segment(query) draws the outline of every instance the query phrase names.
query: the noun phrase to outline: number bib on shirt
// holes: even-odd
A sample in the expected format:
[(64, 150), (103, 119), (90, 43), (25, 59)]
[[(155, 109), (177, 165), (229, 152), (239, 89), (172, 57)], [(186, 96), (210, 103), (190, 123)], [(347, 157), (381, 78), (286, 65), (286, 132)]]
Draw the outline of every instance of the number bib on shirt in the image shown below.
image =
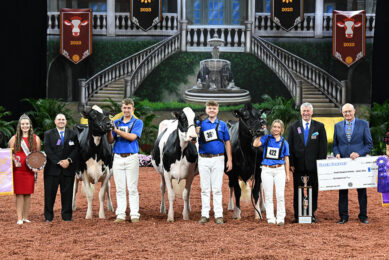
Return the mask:
[(271, 147), (267, 147), (266, 152), (265, 158), (270, 159), (279, 159), (280, 157), (280, 150), (279, 148)]
[(209, 142), (213, 141), (218, 140), (218, 136), (216, 130), (217, 129), (210, 129), (208, 130), (207, 130), (203, 132), (204, 136), (205, 142)]

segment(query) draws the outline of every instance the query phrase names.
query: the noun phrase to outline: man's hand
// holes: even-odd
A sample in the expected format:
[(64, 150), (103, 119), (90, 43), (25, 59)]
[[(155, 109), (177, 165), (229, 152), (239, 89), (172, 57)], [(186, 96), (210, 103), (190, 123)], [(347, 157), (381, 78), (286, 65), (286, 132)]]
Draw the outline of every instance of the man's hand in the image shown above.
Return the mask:
[(295, 167), (293, 166), (290, 167), (290, 172), (294, 173), (295, 169)]
[(338, 160), (339, 159), (341, 158), (340, 155), (340, 154), (338, 154), (335, 156)]
[(61, 160), (59, 163), (60, 166), (65, 169), (69, 167), (69, 162), (66, 158), (65, 160)]
[(359, 157), (359, 154), (355, 152), (354, 152), (350, 154), (350, 158), (353, 160)]
[(226, 170), (227, 172), (232, 170), (232, 160), (228, 160), (226, 164)]

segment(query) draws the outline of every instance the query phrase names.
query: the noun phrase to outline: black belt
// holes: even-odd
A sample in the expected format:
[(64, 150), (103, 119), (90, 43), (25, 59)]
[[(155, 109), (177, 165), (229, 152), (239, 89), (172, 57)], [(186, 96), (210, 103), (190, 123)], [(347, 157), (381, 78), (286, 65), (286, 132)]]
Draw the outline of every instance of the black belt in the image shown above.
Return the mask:
[(285, 164), (277, 164), (275, 165), (262, 165), (262, 166), (270, 168), (276, 168), (281, 167)]
[(215, 157), (224, 156), (224, 153), (219, 153), (221, 154), (198, 154), (202, 157), (207, 158), (211, 158)]

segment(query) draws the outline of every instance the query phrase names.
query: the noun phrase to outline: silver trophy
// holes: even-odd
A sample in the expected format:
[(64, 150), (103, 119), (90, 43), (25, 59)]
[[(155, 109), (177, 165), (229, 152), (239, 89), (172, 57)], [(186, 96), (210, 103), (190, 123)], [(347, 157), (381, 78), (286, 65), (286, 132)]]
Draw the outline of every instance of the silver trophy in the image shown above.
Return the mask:
[(299, 186), (298, 189), (298, 222), (302, 224), (311, 224), (312, 222), (312, 187), (307, 185), (309, 178), (309, 176), (302, 176), (301, 179), (304, 185), (305, 186)]

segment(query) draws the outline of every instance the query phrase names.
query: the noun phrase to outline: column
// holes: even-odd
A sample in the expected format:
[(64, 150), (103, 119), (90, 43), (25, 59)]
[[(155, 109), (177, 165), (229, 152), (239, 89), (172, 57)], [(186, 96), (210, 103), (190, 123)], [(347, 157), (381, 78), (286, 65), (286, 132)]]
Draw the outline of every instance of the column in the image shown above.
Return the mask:
[(250, 52), (251, 50), (251, 41), (252, 31), (253, 19), (252, 15), (253, 13), (252, 11), (254, 4), (253, 5), (254, 0), (248, 0), (247, 9), (247, 21), (245, 21), (246, 33), (246, 39), (245, 44), (246, 44), (245, 48), (245, 52)]
[(115, 36), (115, 26), (116, 28), (115, 21), (115, 0), (107, 0), (107, 36)]
[(315, 38), (322, 38), (323, 36), (323, 11), (324, 7), (323, 0), (316, 0), (315, 7), (315, 33), (314, 31)]
[(186, 11), (186, 0), (182, 0), (181, 11), (181, 18), (180, 22), (181, 32), (181, 51), (186, 51), (187, 32), (187, 28)]

